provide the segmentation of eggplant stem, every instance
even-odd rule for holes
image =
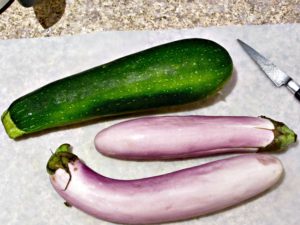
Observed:
[[[69,169],[69,163],[73,162],[79,158],[71,152],[71,146],[68,144],[62,144],[61,147],[60,145],[50,158],[48,162],[46,167],[47,171],[50,175],[54,175],[56,171],[56,170],[61,169],[65,170],[68,175],[69,175],[69,179],[64,189],[64,191],[66,191],[71,181],[72,177],[72,176]]]
[[[276,152],[284,151],[288,146],[289,145],[297,141],[297,134],[283,123],[272,119],[265,116],[259,116],[262,118],[269,120],[273,123],[274,127],[273,134],[274,132],[274,138],[272,142],[268,145],[265,147],[260,148],[259,151],[278,151]]]

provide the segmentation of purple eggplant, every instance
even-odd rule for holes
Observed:
[[[127,121],[114,125],[99,132],[95,138],[95,145],[97,150],[105,155],[118,158],[127,159],[157,160],[163,159],[186,158],[204,156],[223,153],[244,152],[271,151],[280,151],[285,149],[290,144],[296,141],[296,134],[284,124],[265,117],[224,116],[162,116],[158,117],[147,117]]]
[[[220,160],[162,175],[134,180],[121,180],[109,178],[98,174],[87,166],[75,155],[70,152],[68,143],[60,146],[50,159],[47,165],[47,170],[50,175],[50,181],[57,192],[67,203],[95,217],[112,222],[124,224],[147,224],[167,222],[187,219],[215,212],[240,203],[265,191],[278,182],[283,172],[282,164],[278,159],[270,155],[258,154],[247,154]]]

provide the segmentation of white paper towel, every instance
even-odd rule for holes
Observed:
[[[235,71],[234,77],[223,91],[223,96],[218,97],[201,107],[184,108],[180,111],[167,113],[181,115],[192,114],[215,115],[249,115],[254,116],[265,115],[286,123],[300,135],[300,103],[284,88],[275,88],[272,84],[246,54],[236,42],[237,37],[245,41],[269,58],[279,67],[300,82],[300,24],[289,25],[242,26],[211,28],[201,28],[190,30],[175,30],[143,32],[99,32],[87,35],[34,39],[0,41],[0,111],[3,112],[13,100],[47,83],[58,79],[155,45],[183,38],[195,37],[212,39],[225,47],[230,53],[234,61]],[[94,149],[93,140],[97,132],[106,127],[126,119],[124,117],[111,120],[105,120],[64,129],[59,129],[17,141],[9,139],[1,125],[0,132],[0,178],[0,224],[7,225],[27,224],[32,225],[69,225],[111,224],[87,215],[74,208],[65,207],[62,200],[51,187],[45,167],[51,154],[61,143],[70,143],[74,148],[74,152],[91,167],[107,176],[126,179],[152,176],[188,167],[228,156],[219,156],[196,159],[162,162],[134,162],[118,160],[102,156]],[[294,225],[300,224],[300,156],[299,145],[295,144],[287,152],[277,155],[283,162],[285,169],[285,177],[280,184],[260,197],[219,213],[182,222],[176,224],[245,225],[281,225],[285,224]]]

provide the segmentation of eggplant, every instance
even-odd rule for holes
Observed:
[[[111,126],[101,131],[96,135],[94,143],[97,150],[101,153],[108,156],[124,159],[145,160],[152,160],[186,158],[205,156],[224,153],[236,153],[264,151],[281,151],[286,149],[288,145],[296,141],[297,135],[284,124],[266,117],[228,116],[160,116],[156,117],[147,117],[130,120]]]
[[[282,163],[276,158],[270,155],[258,154],[246,154],[212,162],[205,164],[157,176],[132,180],[121,180],[109,178],[99,174],[92,170],[70,151],[70,145],[66,144],[60,146],[48,161],[47,168],[52,185],[57,192],[67,203],[97,218],[112,222],[124,224],[149,224],[167,222],[187,219],[209,214],[236,205],[265,191],[279,181],[283,171]]]

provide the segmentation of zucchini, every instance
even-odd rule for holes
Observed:
[[[203,39],[184,39],[154,47],[116,60],[111,62],[48,84],[14,101],[2,115],[2,121],[8,135],[12,138],[47,129],[81,122],[101,117],[127,113],[160,107],[182,104],[204,99],[216,93],[231,76],[233,68],[232,58],[222,46],[212,41]]]

